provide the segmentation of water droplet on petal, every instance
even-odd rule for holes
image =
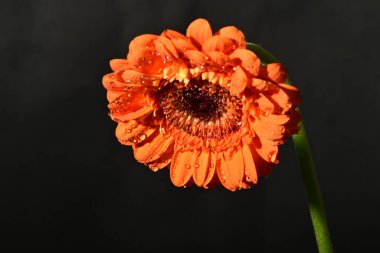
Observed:
[[[185,166],[186,169],[190,169],[191,167],[191,165],[187,164]]]
[[[157,168],[159,167],[155,165],[151,165],[150,168],[152,171],[157,172],[159,168]]]
[[[137,136],[137,138],[141,141],[145,140],[147,136],[146,135],[145,133],[139,133]]]
[[[278,163],[278,160],[276,159],[277,157],[277,152],[275,151],[273,151],[269,153],[268,158],[272,163]]]
[[[195,165],[195,168],[199,168],[199,164],[197,162]]]
[[[133,131],[131,129],[127,129],[125,130],[127,133],[131,133]]]

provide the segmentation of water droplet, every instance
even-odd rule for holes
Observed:
[[[136,128],[138,126],[134,124],[133,125],[132,123],[131,128]]]
[[[133,137],[128,139],[130,140],[129,141],[133,143],[136,143],[138,141]]]
[[[128,133],[131,133],[133,131],[130,129],[126,129],[127,134]]]
[[[128,97],[130,98],[132,96],[131,93],[128,93],[127,96]]]
[[[146,135],[145,133],[139,133],[137,136],[137,138],[141,141],[145,140],[147,136]]]
[[[159,167],[155,165],[151,165],[150,168],[152,171],[157,172],[159,168],[157,168]]]
[[[268,156],[268,159],[273,163],[278,163],[278,160],[276,159],[277,157],[277,152],[275,151],[271,151]]]
[[[195,165],[195,168],[199,168],[199,164],[197,162]]]
[[[187,164],[185,166],[186,169],[190,169],[191,167],[191,165]]]

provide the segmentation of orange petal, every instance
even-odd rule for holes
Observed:
[[[159,36],[154,42],[155,47],[158,53],[159,53],[167,59],[173,58],[178,58],[178,54],[176,49],[171,41],[165,37],[161,36]]]
[[[120,121],[124,121],[138,118],[144,115],[153,111],[153,105],[150,100],[149,95],[145,93],[140,91],[137,87],[136,89],[130,89],[130,92],[124,93],[111,102],[110,102],[108,106],[110,110],[110,114],[113,120]]]
[[[191,23],[187,29],[186,36],[190,39],[191,43],[197,47],[197,48],[201,49],[205,41],[212,37],[212,30],[210,25],[208,21],[204,19],[199,18]]]
[[[232,63],[228,56],[222,52],[216,51],[209,51],[208,53],[207,51],[207,56],[209,56],[211,60],[223,70],[227,72],[228,72],[233,69],[232,64]]]
[[[264,138],[270,140],[278,140],[283,138],[286,128],[285,130],[284,124],[289,121],[289,116],[287,115],[277,115],[271,114],[267,116],[262,116],[258,118],[256,118],[254,122],[252,122],[253,127],[256,133],[262,138]]]
[[[182,39],[187,40],[186,36],[185,36],[182,34],[178,32],[173,30],[168,29],[161,33],[161,36],[165,36],[167,38],[171,40],[176,39]]]
[[[124,81],[127,85],[129,88],[133,83],[134,85],[135,86],[156,86],[158,85],[160,80],[161,80],[161,75],[147,75],[134,70],[126,69],[128,70],[123,71],[122,73],[122,77]]]
[[[156,75],[160,73],[165,66],[166,65],[163,57],[157,54],[156,50],[148,48],[140,48],[133,51],[129,51],[127,58],[129,63],[130,63],[130,67],[137,71],[147,75]]]
[[[147,164],[151,170],[155,172],[159,170],[159,169],[163,169],[165,167],[170,163],[171,163],[171,159],[173,155],[174,150],[173,147],[175,145],[170,145],[170,146],[165,153],[161,155],[159,159],[155,160],[156,161],[148,162]]]
[[[267,162],[277,164],[278,162],[277,158],[278,152],[278,144],[274,141],[269,140],[262,138],[257,138],[259,137],[255,138],[253,143],[257,153],[261,158]]]
[[[175,153],[171,163],[170,172],[171,181],[172,181],[174,185],[180,187],[186,185],[190,179],[192,175],[194,170],[195,158],[195,152],[197,151],[193,150],[195,151],[178,151]]]
[[[126,69],[128,65],[128,61],[125,59],[112,59],[110,62],[111,69],[114,71],[118,71],[121,70]]]
[[[147,138],[142,142],[133,146],[135,159],[143,163],[146,163],[155,161],[165,154],[165,152],[173,146],[174,142],[173,137],[168,135],[166,136],[162,135],[157,129],[152,135]]]
[[[222,52],[227,55],[233,52],[236,47],[236,42],[228,38],[219,36],[220,35],[215,35],[210,38],[204,43],[202,47],[202,51],[206,52],[211,51],[218,51]]]
[[[194,165],[194,170],[193,179],[195,183],[199,186],[202,186],[204,183],[206,179],[210,165],[210,152],[209,150],[205,150],[203,151],[199,151],[197,154],[196,161]]]
[[[248,79],[244,71],[240,66],[236,66],[236,69],[234,73],[232,74],[230,91],[232,95],[238,94],[242,92],[245,88],[247,84],[248,80]]]
[[[262,176],[266,176],[270,174],[273,170],[273,168],[274,164],[265,160],[258,154],[256,148],[255,150],[255,145],[254,143],[248,146],[252,154],[256,169],[258,177]]]
[[[217,170],[219,178],[224,187],[232,191],[234,191],[240,188],[245,188],[248,186],[243,182],[244,170],[244,163],[242,151],[241,146],[234,151],[230,153],[224,152],[220,159],[220,165]]]
[[[205,64],[207,61],[207,56],[203,53],[197,50],[189,50],[185,52],[184,53],[185,57],[189,59],[190,60],[190,64],[195,65],[205,65]]]
[[[260,69],[258,76],[261,78],[268,80],[270,80],[277,83],[284,83],[287,77],[287,73],[284,65],[280,63],[270,63],[265,66],[261,66]]]
[[[124,94],[124,91],[118,91],[108,90],[107,93],[106,97],[107,97],[108,102],[112,102],[113,101],[123,94]]]
[[[253,157],[254,156],[251,150],[249,145],[244,145],[242,148],[244,162],[245,176],[246,176],[245,180],[248,182],[257,183],[258,179],[256,168]]]
[[[286,112],[295,106],[291,103],[291,99],[285,91],[277,85],[273,84],[268,86],[266,90],[263,92],[266,97],[273,103],[274,107],[274,113],[278,114],[282,114]]]
[[[125,145],[130,145],[134,144],[139,143],[145,140],[154,133],[155,129],[148,126],[142,124],[135,120],[129,120],[131,121],[123,122],[119,122],[116,129],[115,133],[117,138],[118,138],[119,142]]]
[[[220,29],[216,34],[233,40],[236,41],[238,48],[246,48],[246,42],[244,34],[234,26],[228,26]]]
[[[301,98],[299,90],[295,87],[291,85],[282,83],[279,83],[278,85],[287,95],[289,99],[289,103],[290,101],[293,105],[297,105],[300,104],[301,100]]]
[[[264,94],[260,93],[258,98],[255,101],[258,106],[260,110],[261,111],[262,111],[264,115],[269,115],[269,114],[274,112],[275,108],[275,106],[271,100],[269,100],[267,96],[264,96]]]
[[[252,51],[245,49],[236,49],[229,57],[234,60],[237,60],[239,64],[253,76],[257,76],[259,72],[260,65],[260,61],[258,57]]]
[[[183,53],[186,51],[191,50],[197,50],[197,49],[189,40],[180,38],[176,38],[178,39],[171,39],[171,40],[173,44],[177,50],[178,52]]]
[[[134,38],[130,43],[129,46],[129,51],[132,51],[143,48],[149,48],[153,49],[154,47],[154,40],[158,37],[157,35],[149,34],[144,34]]]
[[[204,188],[208,188],[212,183],[213,180],[216,176],[215,172],[219,164],[217,161],[218,155],[217,153],[210,151],[209,154],[209,161],[207,170],[207,174],[205,179],[203,185]]]
[[[299,111],[293,110],[287,113],[289,113],[289,116],[290,120],[284,125],[286,130],[286,135],[289,136],[298,133],[300,127],[299,126],[299,125],[301,118]]]
[[[119,72],[107,74],[108,75],[103,76],[102,82],[104,87],[109,91],[118,92],[124,91],[126,88],[135,86],[139,86],[138,84],[134,84],[126,83],[122,77],[122,75],[124,71],[119,71]]]

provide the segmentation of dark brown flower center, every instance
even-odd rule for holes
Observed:
[[[167,120],[177,127],[192,135],[200,137],[206,137],[219,138],[232,132],[236,131],[240,127],[242,119],[242,104],[239,98],[230,94],[228,90],[216,84],[213,84],[206,81],[195,80],[191,80],[187,86],[182,83],[177,81],[169,83],[159,90],[157,94],[160,107]]]

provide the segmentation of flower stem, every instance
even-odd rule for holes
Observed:
[[[330,235],[322,198],[320,191],[316,172],[311,151],[306,133],[303,122],[301,120],[299,133],[294,135],[293,136],[293,141],[300,166],[302,176],[306,193],[315,235],[318,247],[320,253],[333,253],[333,246],[330,237]],[[279,61],[275,56],[265,49],[254,43],[247,43],[247,48],[253,51],[260,59],[263,64],[274,63]],[[286,83],[290,83],[289,78]]]

